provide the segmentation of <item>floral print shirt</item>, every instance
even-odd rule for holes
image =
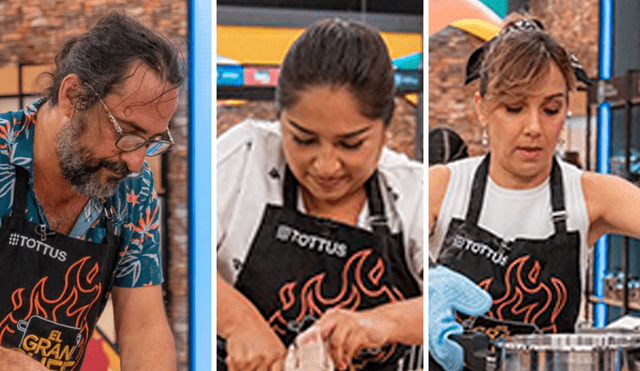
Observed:
[[[161,284],[163,280],[160,249],[159,222],[160,209],[152,173],[145,161],[141,176],[135,179],[127,178],[122,182],[116,192],[110,199],[114,216],[113,221],[116,234],[122,237],[122,243],[118,254],[114,285],[121,287],[137,287]],[[37,112],[43,100],[38,100],[21,111],[0,113],[0,218],[11,214],[13,203],[13,190],[15,186],[15,166],[21,166],[30,172],[30,187],[28,197],[26,218],[31,222],[38,224],[45,224],[49,229],[49,224],[33,190],[33,139]],[[90,199],[79,216],[69,235],[74,238],[98,243],[102,242],[106,234],[106,223],[101,216],[104,208],[102,200]]]

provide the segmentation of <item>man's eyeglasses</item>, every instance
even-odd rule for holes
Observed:
[[[143,146],[147,146],[146,151],[146,156],[157,156],[167,151],[174,143],[173,139],[168,128],[165,132],[148,139],[136,134],[123,132],[123,130],[107,107],[102,98],[92,86],[88,84],[86,84],[96,95],[100,101],[109,119],[112,123],[119,136],[116,142],[116,147],[125,152],[131,152]]]

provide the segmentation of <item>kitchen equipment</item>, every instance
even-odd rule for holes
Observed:
[[[546,334],[518,335],[494,341],[499,362],[496,370],[507,371],[640,371],[640,334],[636,333],[606,331],[602,332],[567,334]]]
[[[457,335],[451,335],[450,338],[460,344],[464,352],[464,371],[492,371],[497,370],[497,354],[491,341],[520,334],[541,333],[536,325],[513,321],[499,320],[485,316],[469,317],[463,321],[464,333]],[[444,370],[429,354],[429,370],[442,371]]]

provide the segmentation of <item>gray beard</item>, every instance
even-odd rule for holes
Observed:
[[[79,117],[80,113],[76,113],[68,124],[63,127],[57,135],[55,149],[64,178],[68,181],[76,192],[87,197],[101,199],[111,197],[124,179],[129,173],[126,163],[95,159],[91,148],[81,146],[79,142],[86,121]],[[106,181],[102,182],[100,171],[103,167],[120,176],[109,176]]]

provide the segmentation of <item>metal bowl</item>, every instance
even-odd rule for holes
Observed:
[[[640,334],[616,333],[588,333],[584,334],[551,334],[517,335],[494,343],[498,351],[499,358],[498,369],[505,371],[624,371],[640,371]]]

